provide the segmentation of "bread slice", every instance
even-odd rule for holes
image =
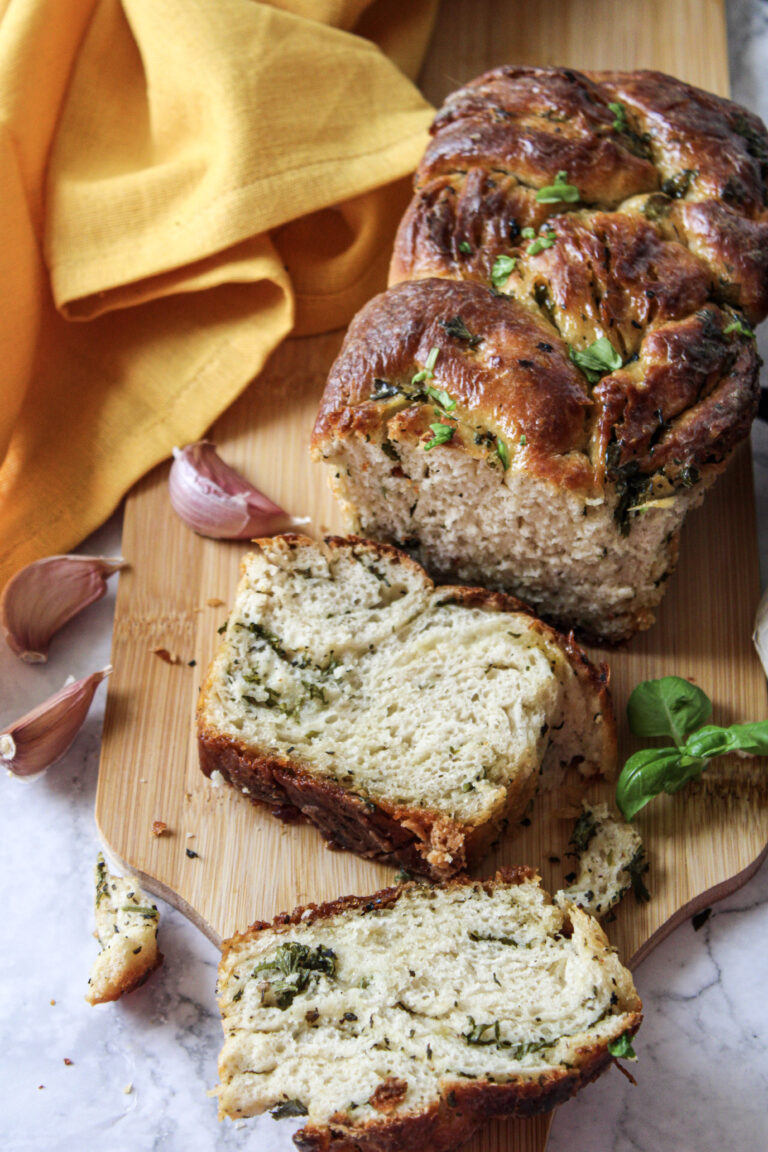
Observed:
[[[465,869],[484,854],[505,823],[521,819],[541,777],[576,762],[585,773],[613,768],[616,731],[607,690],[607,669],[595,669],[577,646],[533,617],[517,600],[480,589],[435,586],[420,566],[392,547],[355,539],[328,538],[323,545],[301,536],[281,536],[258,541],[258,549],[244,560],[234,608],[199,698],[198,721],[201,767],[208,776],[217,773],[253,800],[293,817],[302,812],[335,845],[440,879]]]
[[[365,897],[346,897],[328,905],[302,907],[224,942],[217,992],[226,1036],[219,1062],[219,1115],[238,1119],[271,1110],[275,1116],[307,1116],[307,1124],[293,1139],[304,1152],[392,1152],[418,1148],[438,1152],[458,1146],[489,1116],[529,1115],[553,1108],[603,1071],[612,1059],[608,1045],[639,1028],[642,1007],[629,972],[623,967],[596,921],[578,908],[553,906],[532,869],[521,868],[499,873],[494,881],[455,880],[444,886],[410,883]]]
[[[103,856],[99,854],[95,870],[96,893],[95,898],[96,932],[101,948],[92,968],[86,1000],[93,1005],[113,1001],[144,983],[152,971],[162,963],[163,957],[158,948],[157,939],[159,912],[142,891],[133,876],[117,877],[108,872]]]

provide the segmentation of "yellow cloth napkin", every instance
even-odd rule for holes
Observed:
[[[432,111],[400,68],[415,75],[431,30],[435,0],[0,0],[0,349],[3,363],[0,423],[0,584],[30,559],[71,548],[104,520],[135,481],[179,444],[197,439],[258,372],[271,351],[290,331],[305,334],[340,326],[383,284],[394,228],[409,196],[409,175],[423,151]]]

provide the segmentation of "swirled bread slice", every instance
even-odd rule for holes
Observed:
[[[556,1106],[601,1072],[611,1062],[610,1044],[639,1027],[642,1009],[629,972],[621,964],[596,921],[578,908],[553,906],[531,869],[519,868],[484,882],[464,880],[437,887],[411,883],[366,897],[349,897],[260,923],[224,943],[218,987],[225,1039],[219,1062],[219,1115],[240,1118],[272,1110],[276,1116],[306,1116],[307,1124],[293,1139],[304,1152],[390,1152],[421,1148],[439,1152],[457,1147],[489,1116],[530,1115]]]
[[[748,432],[757,407],[759,362],[751,326],[768,312],[768,135],[760,120],[737,105],[655,72],[582,74],[569,69],[505,67],[486,74],[450,96],[434,120],[432,141],[417,174],[414,197],[397,234],[389,288],[356,316],[331,373],[313,434],[313,455],[331,466],[331,481],[353,531],[404,546],[437,577],[501,588],[520,596],[557,625],[614,642],[650,625],[677,557],[678,530]]]
[[[606,686],[607,670],[594,668],[576,645],[536,619],[517,600],[480,589],[435,586],[420,566],[391,546],[331,537],[323,545],[304,537],[284,536],[259,541],[257,550],[245,558],[235,604],[199,699],[198,722],[201,768],[210,777],[215,771],[254,801],[291,814],[303,813],[336,845],[440,879],[461,871],[483,855],[506,821],[519,821],[544,774],[576,762],[585,773],[613,768],[616,732]]]

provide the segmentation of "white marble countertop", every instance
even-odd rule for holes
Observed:
[[[0,1088],[0,1134],[5,1152],[132,1152],[163,1148],[163,1152],[202,1152],[249,1147],[264,1152],[289,1152],[294,1122],[275,1123],[268,1117],[239,1124],[217,1123],[215,1102],[205,1094],[215,1083],[220,1026],[214,1000],[216,950],[180,913],[161,904],[164,966],[144,987],[117,1003],[93,1008],[82,998],[97,945],[89,936],[93,920],[92,869],[99,846],[93,813],[105,692],[102,686],[82,731],[66,758],[43,778],[30,782],[2,779],[0,867],[6,879],[0,953],[0,1052],[4,1053]],[[636,1089],[613,1070],[557,1112],[549,1152],[721,1152],[724,1145],[748,1152],[768,1149],[768,1000],[764,992],[768,931],[768,863],[745,887],[714,907],[710,918],[696,931],[689,921],[678,928],[635,972],[647,1016],[637,1043]],[[110,594],[59,635],[47,666],[25,667],[0,645],[0,724],[11,720],[60,686],[68,675],[81,676],[109,662],[114,586]],[[768,119],[768,0],[728,0],[734,96]],[[753,436],[763,581],[768,582],[768,425],[757,424]],[[120,553],[120,518],[118,514],[80,550],[109,555]],[[768,359],[768,335],[761,337],[763,357]]]

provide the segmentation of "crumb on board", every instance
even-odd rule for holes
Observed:
[[[171,665],[179,665],[185,662],[182,657],[175,653],[170,652],[169,650],[163,647],[155,647],[149,650],[151,653],[156,655],[165,662]]]
[[[158,837],[162,836],[164,833],[168,832],[168,825],[163,821],[155,820],[152,825],[152,832],[153,836]]]

